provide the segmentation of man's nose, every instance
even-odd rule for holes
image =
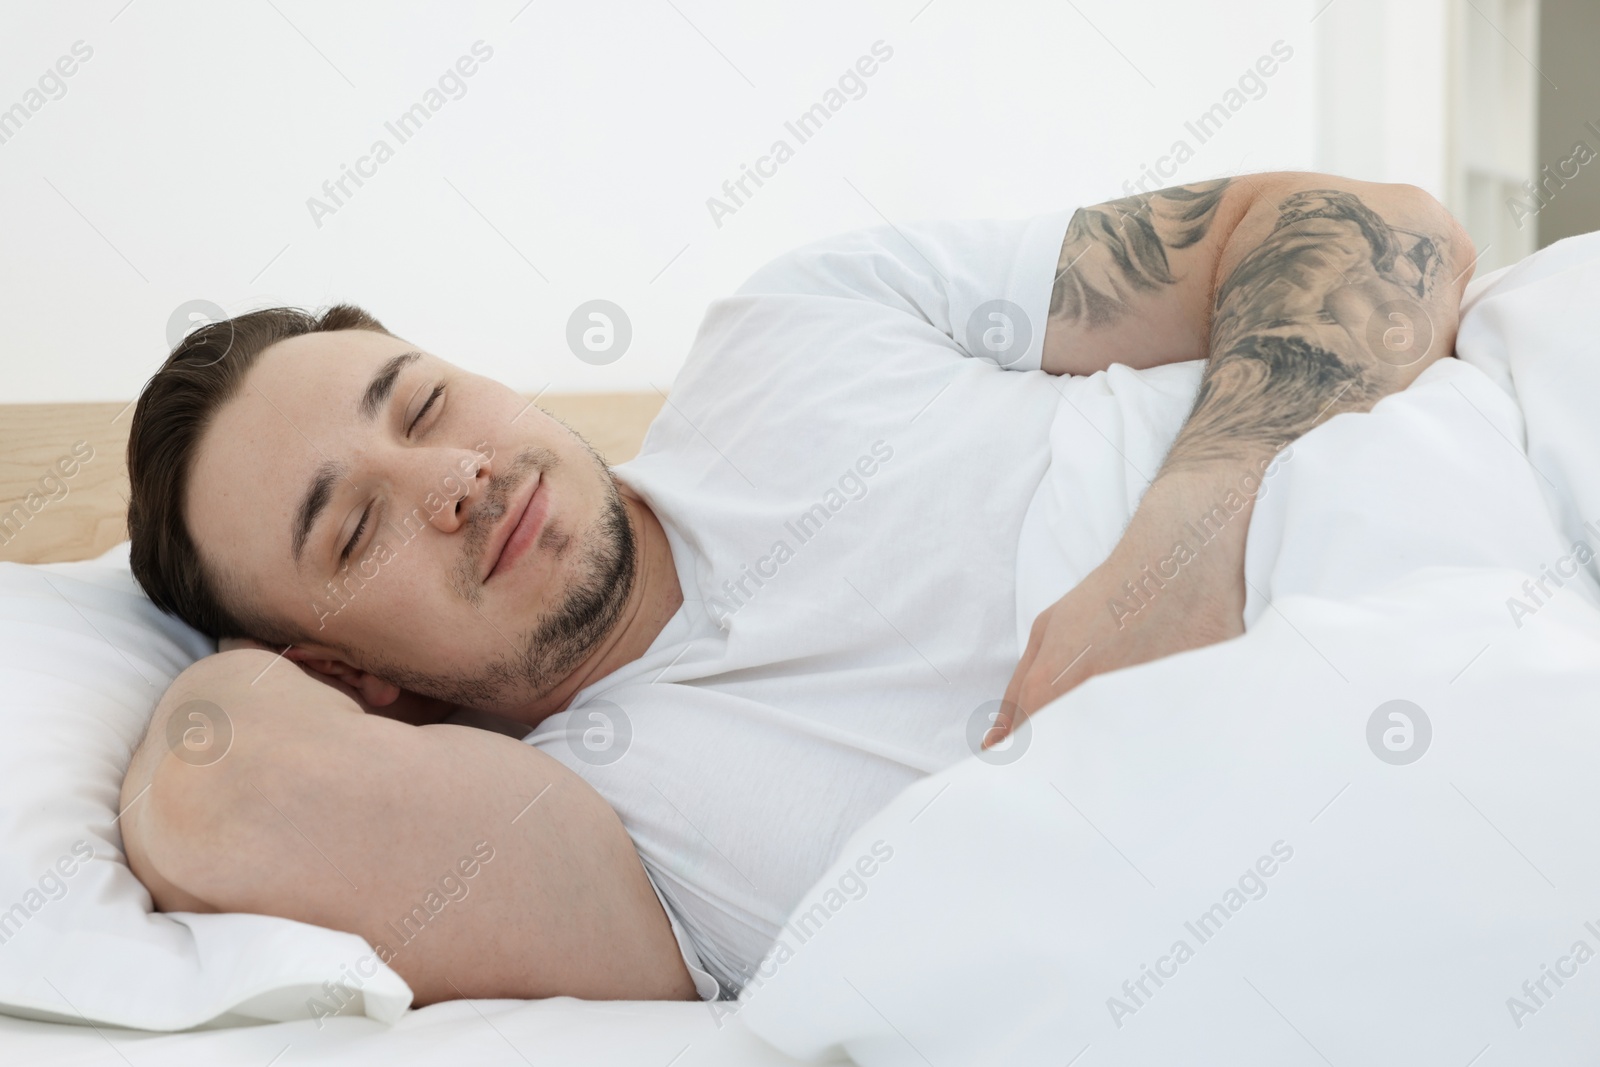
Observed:
[[[453,533],[470,522],[473,510],[481,505],[492,475],[489,457],[484,453],[469,449],[451,450],[444,473],[426,491],[430,523],[442,532]]]

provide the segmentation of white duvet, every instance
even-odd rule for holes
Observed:
[[[738,1007],[741,1022],[796,1057],[844,1048],[863,1065],[1078,1064],[1560,1065],[1594,1062],[1600,1043],[1600,544],[1600,234],[1561,243],[1471,289],[1457,352],[1368,414],[1336,416],[1282,455],[1249,522],[1245,636],[1089,681],[1034,717],[1024,751],[1008,764],[972,758],[917,784],[857,833],[805,903]],[[1106,556],[1181,421],[1202,367],[1189,363],[1142,375],[1124,370],[1064,382],[1051,471],[1025,526],[1019,556],[1019,639],[1034,616]],[[869,877],[849,877],[862,857],[889,850]]]

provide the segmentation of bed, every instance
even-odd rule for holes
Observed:
[[[415,1062],[713,1064],[854,1063],[867,1067],[1003,1063],[1468,1064],[1592,1062],[1599,1036],[1600,934],[1600,456],[1600,301],[1600,233],[1565,240],[1469,288],[1456,352],[1368,413],[1335,415],[1283,451],[1249,519],[1244,636],[1090,679],[1031,718],[1004,758],[971,757],[917,781],[858,830],[806,897],[737,1003],[448,1002],[413,1012],[376,984],[364,990],[364,1013],[314,1020],[254,1004],[258,1024],[157,1033],[78,1024],[55,1002],[53,1023],[0,1016],[5,1063]],[[1175,435],[1203,367],[1196,363],[1063,379],[1049,467],[1019,534],[1017,647],[1033,615],[1110,551],[1149,470]],[[35,562],[91,555],[122,537],[117,464],[82,466],[73,492],[37,510],[5,558]],[[41,469],[86,433],[110,456],[119,438],[116,404],[85,408],[0,410],[0,498],[30,492]],[[549,402],[615,461],[630,455],[659,397],[588,397]],[[894,859],[848,900],[838,890],[870,842],[891,844]],[[29,769],[0,746],[0,781]],[[0,945],[0,987],[7,965],[20,941]],[[0,661],[9,622],[0,610]]]

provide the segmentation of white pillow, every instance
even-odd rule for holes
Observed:
[[[1467,291],[1456,351],[1460,359],[1479,368],[1517,400],[1525,421],[1525,440],[1512,442],[1526,452],[1551,511],[1577,551],[1550,562],[1564,573],[1579,564],[1600,581],[1600,299],[1600,231],[1566,238],[1512,265],[1473,281]]]
[[[166,1030],[357,1013],[392,1023],[411,1002],[411,989],[357,936],[276,917],[242,914],[153,913],[150,897],[126,864],[116,819],[121,780],[162,693],[177,674],[198,658],[216,651],[210,639],[156,609],[132,578],[126,541],[93,561],[32,566],[0,562],[0,998],[0,1011],[33,1018]]]

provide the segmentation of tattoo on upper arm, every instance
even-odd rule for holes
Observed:
[[[1058,262],[1049,311],[1050,319],[1095,329],[1118,321],[1126,311],[1129,297],[1137,292],[1150,292],[1175,283],[1167,251],[1188,248],[1204,238],[1230,180],[1225,178],[1132,196],[1077,210],[1069,223]]]
[[[1323,189],[1297,192],[1280,202],[1273,231],[1235,266],[1216,292],[1211,321],[1210,358],[1191,414],[1162,467],[1163,472],[1239,455],[1242,451],[1277,451],[1330,414],[1348,410],[1364,411],[1397,386],[1391,369],[1413,365],[1427,355],[1434,339],[1429,308],[1448,313],[1453,307],[1452,281],[1445,279],[1450,236],[1394,227],[1353,193]],[[1373,342],[1394,315],[1408,326],[1409,347],[1396,348]]]

